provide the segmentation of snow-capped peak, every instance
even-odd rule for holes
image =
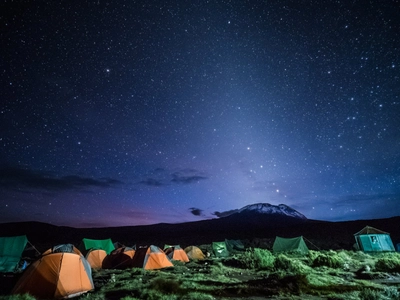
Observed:
[[[304,215],[284,204],[274,205],[272,205],[268,203],[256,203],[258,204],[254,204],[248,205],[238,210],[237,213],[252,211],[264,214],[276,214],[288,216],[301,219],[307,219]]]

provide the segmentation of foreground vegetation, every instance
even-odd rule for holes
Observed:
[[[79,297],[79,300],[123,299],[128,300],[138,299],[185,300],[232,299],[260,299],[264,298],[281,299],[364,299],[369,300],[400,299],[400,253],[366,254],[362,252],[344,251],[311,251],[306,255],[301,255],[294,253],[286,253],[274,254],[264,249],[254,248],[242,252],[238,252],[227,258],[211,258],[200,261],[192,261],[186,264],[174,262],[174,268],[150,271],[139,269],[93,271],[95,290]],[[1,299],[17,299],[34,300],[32,296],[25,296],[2,297]]]

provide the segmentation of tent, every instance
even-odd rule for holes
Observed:
[[[132,260],[135,253],[135,249],[128,247],[120,247],[120,248],[113,250],[110,254],[106,256],[103,262],[102,267],[104,269],[124,269],[131,268],[132,266]]]
[[[111,239],[98,240],[92,239],[83,238],[81,243],[79,247],[80,251],[83,253],[89,250],[90,249],[100,249],[105,250],[107,254],[111,253],[115,248],[113,243]]]
[[[185,251],[178,245],[170,246],[172,245],[165,245],[164,247],[164,251],[167,256],[170,260],[175,260],[185,262],[189,262],[189,258]]]
[[[201,260],[205,259],[205,255],[201,250],[201,249],[196,246],[189,246],[184,249],[184,250],[189,258],[190,259],[194,259]]]
[[[246,249],[241,241],[242,240],[231,240],[225,239],[225,241],[228,251],[231,252],[234,250],[243,251]]]
[[[168,258],[164,252],[157,246],[152,245],[150,246],[140,246],[136,248],[135,254],[132,261],[132,267],[147,269],[159,269],[164,268],[173,267],[173,265]]]
[[[106,251],[102,249],[90,249],[87,253],[85,257],[92,269],[101,269],[104,260],[107,255]]]
[[[212,249],[216,257],[228,257],[230,254],[226,244],[225,241],[221,241],[223,242],[212,242]]]
[[[23,294],[28,293],[37,298],[43,298],[47,299],[54,298],[58,299],[65,298],[69,298],[80,295],[94,289],[90,266],[79,250],[70,244],[66,244],[55,247],[44,252],[42,257],[29,266],[18,280],[11,293],[14,294]]]
[[[358,249],[365,252],[388,252],[395,251],[395,249],[389,233],[380,230],[369,226],[367,226],[360,231],[354,234]]]
[[[309,251],[308,247],[307,247],[302,236],[291,238],[285,238],[276,236],[273,246],[273,251],[274,253],[283,252],[296,252],[302,254],[307,254]]]
[[[28,242],[26,235],[21,236],[5,237],[0,237],[0,272],[15,272],[17,269],[23,252]]]

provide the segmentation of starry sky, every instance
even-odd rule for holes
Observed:
[[[309,1],[289,0],[177,0],[7,1],[0,3],[1,81],[0,96],[0,222],[37,221],[76,227],[95,227],[176,223],[216,218],[227,212],[254,203],[286,204],[311,219],[334,221],[381,218],[400,216],[400,0]]]

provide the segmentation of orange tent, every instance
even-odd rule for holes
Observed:
[[[86,255],[86,258],[92,269],[101,269],[102,267],[103,261],[107,255],[106,251],[102,249],[90,249]]]
[[[132,258],[134,257],[135,251],[133,248],[127,247],[122,247],[112,251],[109,255],[106,256],[103,262],[102,267],[105,269],[124,269],[131,268],[132,266]]]
[[[42,257],[29,266],[22,275],[12,290],[12,294],[23,294],[28,293],[34,297],[47,299],[52,298],[60,299],[61,298],[69,298],[80,295],[94,289],[90,266],[86,260],[76,248],[69,244],[55,247],[45,252]]]
[[[164,246],[164,251],[166,255],[167,255],[169,259],[174,260],[185,262],[189,262],[189,260],[188,256],[184,250],[178,245],[173,246],[167,245]]]
[[[164,252],[157,246],[152,245],[150,246],[141,246],[137,248],[134,256],[132,262],[132,267],[136,267],[146,269],[159,269],[164,268],[173,267],[173,265],[168,258]]]
[[[204,254],[201,250],[201,249],[195,246],[189,246],[184,249],[184,250],[187,255],[190,259],[196,259],[201,260],[205,259],[205,255]]]

